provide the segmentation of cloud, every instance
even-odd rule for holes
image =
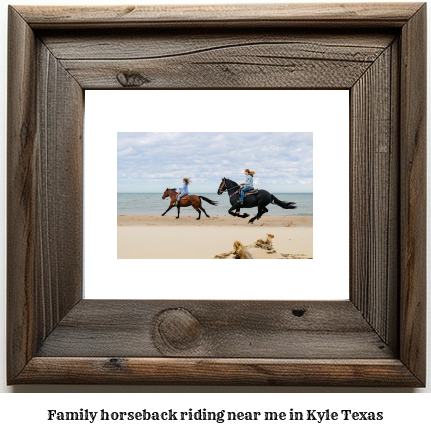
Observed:
[[[312,192],[313,162],[313,150],[312,133],[196,133],[159,133],[119,132],[117,139],[117,177],[125,183],[119,182],[119,186],[126,184],[125,180],[136,181],[147,191],[157,191],[165,187],[179,187],[183,177],[192,177],[194,191],[211,191],[216,189],[222,177],[228,177],[238,182],[244,180],[244,169],[248,168],[256,172],[255,179],[263,189],[266,184],[277,185],[281,187],[309,184],[309,192]]]

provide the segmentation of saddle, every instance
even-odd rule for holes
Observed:
[[[183,200],[188,198],[188,194],[186,194],[180,199]],[[177,198],[178,196],[180,194],[177,194]]]
[[[259,190],[257,189],[252,189],[250,190],[246,192],[245,191],[245,196],[251,195],[253,194],[257,194]]]

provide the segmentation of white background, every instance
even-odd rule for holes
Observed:
[[[385,411],[385,421],[372,423],[357,422],[320,424],[296,424],[295,430],[314,430],[312,425],[320,431],[340,428],[344,431],[347,425],[355,430],[385,430],[389,427],[393,430],[424,429],[430,424],[429,411],[431,404],[431,384],[424,390],[401,389],[327,388],[220,387],[178,387],[108,386],[42,385],[5,387],[5,291],[3,282],[1,289],[0,306],[2,311],[0,352],[1,378],[0,392],[13,392],[22,394],[0,394],[0,427],[5,430],[16,430],[22,427],[34,430],[75,430],[79,427],[106,431],[121,426],[125,430],[132,428],[142,431],[149,425],[139,423],[129,424],[91,425],[71,423],[62,424],[46,422],[46,409],[78,410],[84,408],[95,410],[105,409],[118,410],[159,409],[192,407],[196,409],[203,407],[214,409],[219,406],[227,407],[231,410],[252,409],[288,411],[290,407],[297,409],[328,409],[336,410],[347,409]],[[6,46],[7,18],[7,7],[4,1],[1,6],[1,79],[3,84],[0,88],[2,104],[0,106],[0,123],[3,148],[5,141]],[[42,2],[29,0],[22,1],[16,0],[13,4],[110,4],[121,3],[107,0],[98,1],[46,0]],[[270,424],[257,423],[257,426],[246,425],[254,430],[265,428],[285,430],[293,425],[284,423]],[[179,430],[195,428],[201,431],[203,426],[201,422],[175,425]],[[212,424],[204,426],[209,429],[224,427],[236,430],[244,425],[230,424],[216,425]],[[2,250],[1,281],[5,281],[5,249]],[[4,221],[4,187],[0,192],[1,213]],[[92,395],[91,392],[127,393],[119,395],[112,394]],[[5,229],[2,223],[0,235],[5,245]],[[0,155],[1,166],[5,167],[4,151]],[[151,430],[158,430],[167,425],[152,425]],[[428,337],[428,364],[431,358],[429,348],[431,344]],[[428,367],[428,383],[431,383],[431,374]],[[254,392],[254,394],[238,394],[234,392]],[[33,395],[25,392],[39,392],[43,394]],[[413,392],[428,394],[416,395],[408,395]],[[431,327],[428,323],[428,335],[431,333]],[[146,2],[135,0],[136,5]],[[430,300],[428,300],[428,311],[431,310]],[[185,396],[175,392],[188,392]],[[158,394],[171,391],[175,394]],[[149,3],[165,3],[154,0]],[[211,0],[210,3],[218,3],[218,0]],[[197,3],[208,3],[201,0]],[[399,394],[386,394],[390,392]]]
[[[251,90],[225,91],[158,91],[86,91],[85,112],[85,298],[126,299],[134,298],[159,299],[267,299],[314,300],[347,299],[349,294],[349,94],[347,90],[336,91],[255,91]],[[166,260],[117,260],[117,230],[116,226],[117,206],[116,167],[117,132],[313,132],[313,178],[314,182],[313,207],[313,260],[170,260],[168,265],[193,271],[200,284],[192,283],[185,278],[172,282],[172,275],[165,274]],[[246,283],[243,274],[252,275],[252,281]]]

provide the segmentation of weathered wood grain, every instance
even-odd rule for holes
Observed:
[[[32,31],[14,10],[9,9],[9,68],[8,115],[11,120],[8,126],[8,340],[8,377],[15,376],[35,354],[49,333],[82,296],[82,208],[82,167],[83,91],[76,82],[38,40],[34,38]]]
[[[397,311],[396,302],[390,301],[394,287],[398,284],[397,246],[398,218],[395,209],[398,198],[398,173],[392,168],[399,162],[397,131],[398,105],[392,98],[398,96],[394,88],[398,86],[398,81],[393,82],[393,64],[399,61],[390,45],[351,89],[351,120],[350,197],[350,298],[384,341],[388,342],[391,334],[392,348],[396,351],[396,340],[389,329],[397,327]]]
[[[345,62],[340,69],[340,62],[309,60],[293,58],[278,58],[280,51],[266,47],[272,57],[254,59],[250,49],[243,48],[237,50],[227,49],[221,50],[218,56],[209,56],[202,54],[191,55],[186,58],[176,58],[161,60],[85,61],[64,61],[64,66],[76,79],[84,89],[122,89],[126,88],[143,89],[201,89],[274,88],[307,89],[312,81],[318,89],[332,89],[339,85],[341,89],[348,89],[353,85],[370,64],[369,62]],[[119,78],[125,75],[132,77],[134,81],[124,81]],[[289,55],[285,50],[281,55]]]
[[[400,124],[399,120],[400,116],[400,75],[401,73],[399,65],[400,53],[400,41],[398,39],[390,45],[391,69],[390,73],[391,79],[390,98],[391,112],[390,110],[391,126],[390,130],[391,156],[389,159],[388,174],[387,180],[388,184],[387,229],[388,236],[387,251],[387,266],[388,266],[385,296],[385,307],[387,327],[385,340],[395,353],[399,353],[400,302],[399,295],[399,290],[393,288],[400,286],[399,256],[400,238],[399,240],[400,226],[400,216],[399,212],[400,194]]]
[[[82,31],[77,32],[69,31],[60,36],[51,32],[38,32],[40,39],[58,60],[138,60],[195,54],[207,51],[239,47],[246,45],[256,46],[265,51],[267,45],[282,44],[296,45],[291,51],[294,56],[300,58],[314,58],[324,60],[357,61],[374,61],[383,50],[387,48],[396,37],[396,31],[390,29],[376,33],[370,32],[361,33],[345,30],[343,32],[295,30],[289,29],[279,29],[271,31],[255,29],[249,29],[240,31],[230,30],[218,32],[196,28],[192,30],[160,31],[156,32],[142,30],[112,31],[107,34],[103,31]]]
[[[42,336],[43,340],[70,309],[82,296],[83,262],[83,115],[84,95],[83,91],[74,79],[42,43],[37,42],[37,69],[38,73],[37,102],[38,106],[36,175],[35,184],[37,196],[37,219],[36,224],[37,236],[35,253],[38,264],[35,269],[34,289],[39,293],[37,300],[37,309],[44,323]]]
[[[118,78],[119,74],[128,74],[143,77],[134,87],[139,88],[287,88],[293,89],[308,88],[310,81],[317,88],[350,88],[360,77],[378,55],[378,50],[374,49],[372,54],[361,59],[349,57],[326,59],[313,53],[319,48],[310,43],[305,51],[304,47],[289,43],[283,44],[269,44],[245,45],[223,48],[192,54],[156,59],[128,60],[94,60],[90,61],[70,60],[62,60],[63,65],[85,89],[112,88],[124,88],[125,86]]]
[[[332,386],[367,386],[390,387],[394,386],[413,387],[422,385],[399,360],[344,360],[334,359],[318,360],[250,359],[154,358],[46,358],[34,357],[18,379],[16,383],[34,383],[141,384],[167,384],[212,385],[247,385]]]
[[[16,376],[35,354],[37,347],[35,320],[36,311],[34,285],[35,258],[34,253],[36,239],[35,221],[36,217],[35,171],[36,155],[35,145],[36,135],[36,104],[35,39],[32,32],[26,23],[13,9],[9,9],[8,50],[8,99],[7,158],[8,162],[7,179],[7,307],[8,326],[7,333],[8,376]]]
[[[141,32],[124,35],[124,33],[112,34],[106,41],[98,33],[89,34],[69,35],[61,39],[55,38],[49,34],[41,37],[43,41],[81,85],[85,89],[124,88],[236,88],[240,87],[255,88],[307,88],[312,81],[314,88],[350,88],[370,66],[395,37],[394,31],[375,34],[356,34],[347,32],[335,36],[332,32],[319,33],[283,31],[265,32],[260,31],[236,32],[200,32],[192,31],[158,33],[156,38],[153,32]]]
[[[49,7],[41,8],[29,6],[20,6],[19,11],[22,16],[34,29],[54,29],[70,27],[83,28],[156,27],[192,27],[198,25],[202,27],[206,26],[225,27],[233,26],[252,27],[262,26],[267,27],[275,26],[320,27],[372,27],[376,28],[389,27],[402,27],[406,21],[418,10],[420,3],[365,3],[335,4],[305,3],[293,4],[221,5],[145,6],[93,7]]]
[[[401,175],[400,206],[401,229],[400,250],[401,305],[400,350],[401,359],[423,383],[425,379],[426,369],[425,357],[426,329],[426,183],[426,123],[427,119],[426,108],[426,3],[421,8],[403,28],[401,40],[401,147],[400,170]]]
[[[61,357],[85,357],[89,356],[106,357],[118,356],[135,357],[155,357],[164,355],[185,357],[269,358],[392,358],[394,354],[363,318],[362,314],[348,301],[328,302],[220,301],[111,301],[83,300],[71,311],[48,337],[39,351],[38,356]],[[166,331],[160,335],[161,327],[154,328],[162,311],[177,311],[189,314],[199,325],[199,336],[191,343],[181,344],[181,340],[172,336],[175,330],[182,337],[186,336],[183,316],[176,327],[171,326],[170,332],[171,340],[176,339],[179,343],[171,344],[164,338]]]

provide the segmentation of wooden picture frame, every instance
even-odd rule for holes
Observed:
[[[82,383],[379,386],[425,386],[426,258],[426,47],[426,3],[360,3],[356,4],[312,4],[157,7],[9,7],[8,91],[7,292],[7,378],[9,384],[34,383]],[[82,299],[83,267],[83,117],[85,89],[231,89],[235,88],[350,89],[350,299],[345,301],[217,301],[179,300],[103,301]]]

